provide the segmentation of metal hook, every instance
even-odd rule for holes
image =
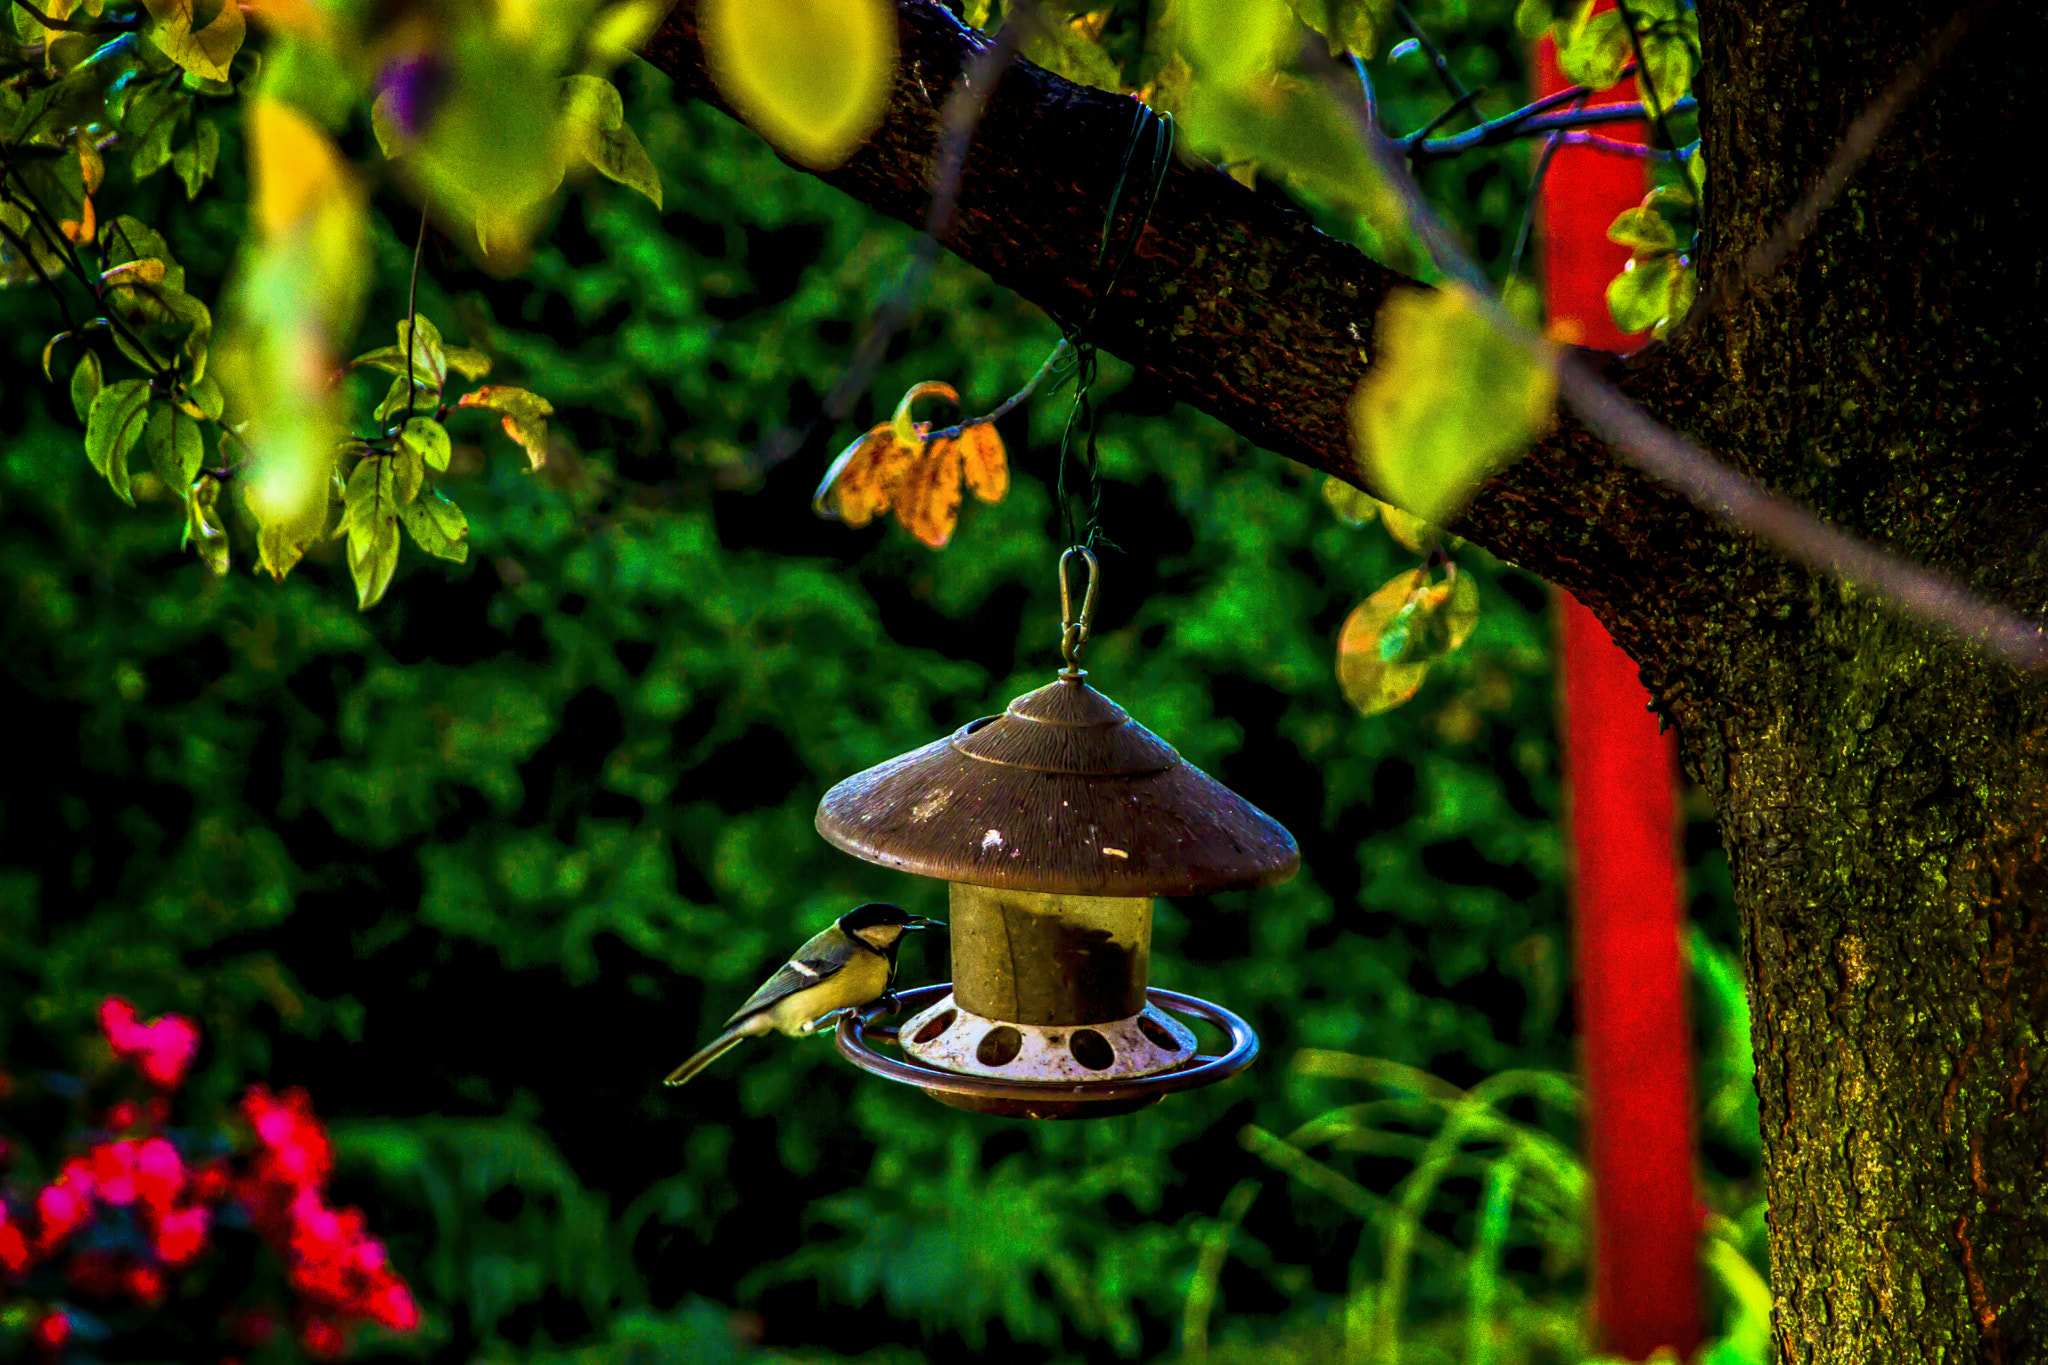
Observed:
[[[1063,551],[1058,564],[1062,610],[1062,650],[1066,665],[1065,673],[1078,676],[1080,672],[1078,658],[1081,649],[1089,639],[1098,592],[1099,562],[1093,552],[1085,546],[1075,545]],[[1070,560],[1077,554],[1085,560],[1087,573],[1085,590],[1078,619],[1073,611],[1068,566]]]

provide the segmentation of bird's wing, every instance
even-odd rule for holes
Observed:
[[[763,1012],[790,995],[818,984],[844,970],[855,953],[864,950],[842,934],[829,930],[806,943],[749,998],[726,1023],[728,1027],[752,1015]]]

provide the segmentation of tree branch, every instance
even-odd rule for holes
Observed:
[[[1270,450],[1360,486],[1365,482],[1352,456],[1348,404],[1375,355],[1375,319],[1389,292],[1411,281],[1315,229],[1306,216],[1261,197],[1211,167],[1175,161],[1158,193],[1149,224],[1099,315],[1093,337],[1150,381]],[[966,160],[953,222],[939,237],[946,248],[1062,321],[1088,315],[1102,217],[1117,178],[1131,120],[1131,100],[1070,83],[1019,59],[993,93]],[[1674,596],[1708,590],[1693,569],[1704,546],[1726,544],[1730,534],[1666,489],[1620,463],[1567,416],[1536,449],[1492,479],[1458,524],[1459,533],[1595,602],[1657,591]],[[921,229],[929,213],[947,94],[990,41],[929,0],[898,0],[900,68],[883,124],[846,164],[820,177],[877,211]],[[680,0],[642,54],[676,81],[675,95],[726,108],[704,67],[692,0]],[[1661,412],[1683,399],[1656,364],[1637,364],[1628,370],[1630,392]]]

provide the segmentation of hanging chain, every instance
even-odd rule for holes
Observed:
[[[1133,119],[1119,176],[1109,199],[1094,267],[1094,287],[1089,306],[1079,323],[1062,331],[1073,349],[1070,373],[1075,385],[1073,403],[1062,437],[1056,476],[1056,499],[1068,545],[1110,544],[1100,531],[1101,487],[1094,404],[1090,394],[1097,372],[1096,349],[1089,336],[1102,305],[1111,294],[1147,225],[1171,164],[1176,129],[1171,114],[1157,114],[1141,101],[1134,101]],[[1141,146],[1150,137],[1150,180],[1134,226],[1120,239],[1113,239],[1114,227]],[[1089,496],[1085,526],[1078,527],[1067,489],[1067,472],[1077,427],[1082,431],[1079,453],[1088,477]]]
[[[1065,662],[1064,675],[1080,677],[1079,657],[1081,650],[1090,637],[1098,593],[1099,560],[1089,547],[1077,544],[1063,551],[1058,563],[1062,616],[1062,651]],[[1068,565],[1076,555],[1085,560],[1086,582],[1078,617],[1074,611]]]

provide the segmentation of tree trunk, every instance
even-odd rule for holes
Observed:
[[[1784,562],[1633,471],[1565,417],[1536,450],[1489,481],[1454,529],[1570,590],[1639,662],[1659,712],[1679,727],[1687,770],[1715,799],[1742,912],[1755,1028],[1780,1354],[1784,1362],[2037,1362],[2048,1358],[2048,1110],[2036,1073],[2048,1060],[2048,695],[2041,684],[1904,623],[1876,602]],[[1724,458],[1839,524],[2031,613],[2048,605],[2048,461],[2041,450],[2044,334],[2039,211],[2020,140],[2045,51],[2041,7],[2011,1],[1965,11],[1967,30],[1787,264],[1734,303],[1612,371],[1638,401]],[[1343,408],[1373,354],[1373,315],[1399,277],[1205,168],[1175,166],[1097,339],[1172,391],[1281,453],[1362,484],[1349,452]],[[1702,297],[1784,218],[1873,99],[1951,22],[1951,11],[1821,0],[1754,6],[1702,0],[1702,124],[1710,171]],[[970,153],[950,249],[1060,317],[1079,316],[1129,105],[1019,63],[1002,80]],[[830,181],[883,211],[921,225],[931,180],[939,106],[979,40],[926,0],[900,0],[903,70],[884,126]],[[647,49],[685,96],[713,100],[685,0]]]

